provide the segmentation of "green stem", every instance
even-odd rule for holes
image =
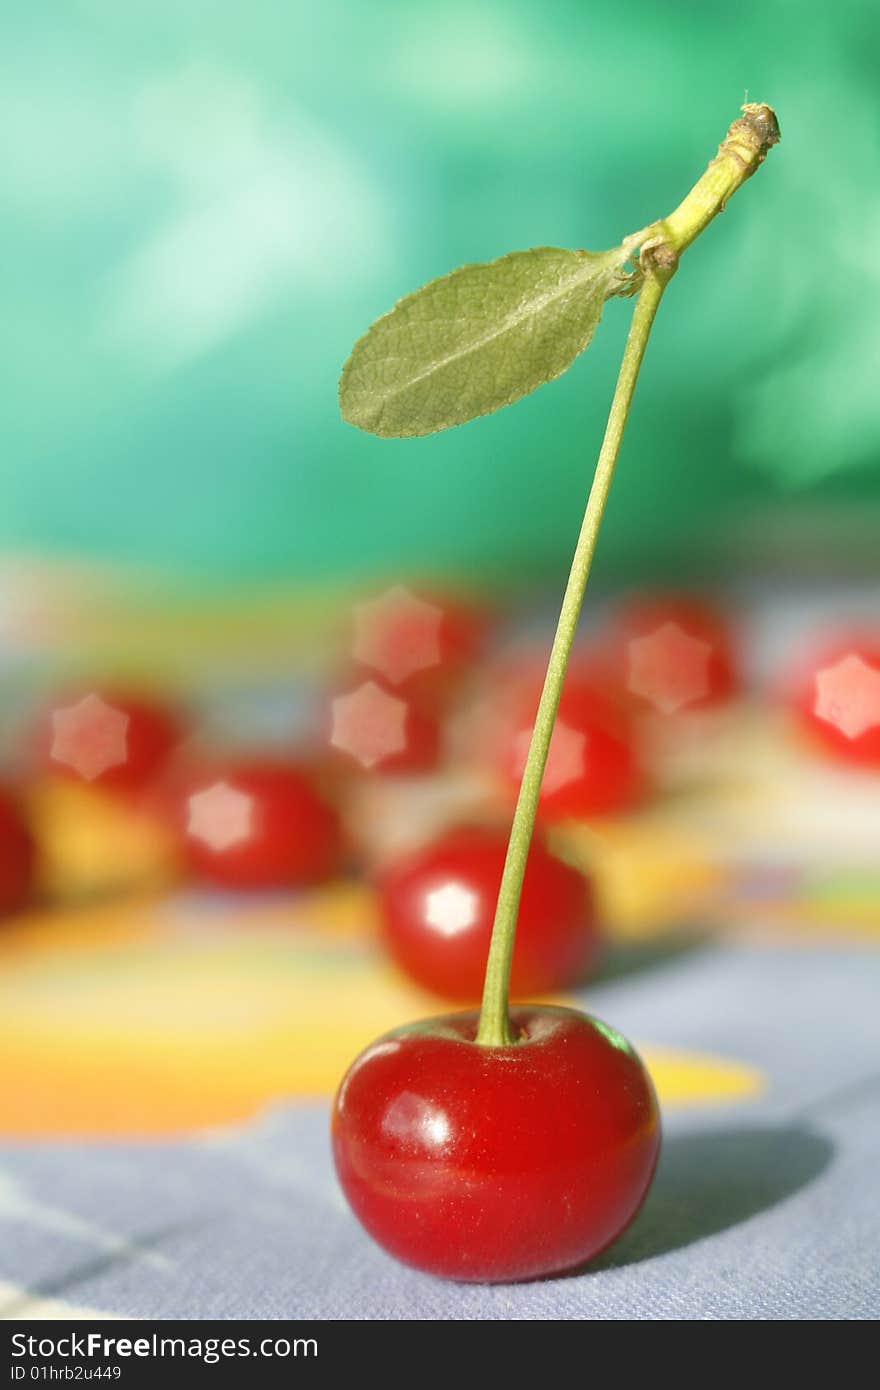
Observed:
[[[509,1018],[509,984],[519,903],[541,786],[560,698],[601,523],[635,387],[653,322],[665,288],[677,268],[679,255],[723,208],[730,196],[755,171],[779,136],[775,115],[770,107],[754,104],[743,108],[743,115],[733,123],[713,162],[676,211],[638,235],[643,282],[637,299],[597,465],[560,612],[514,814],[489,951],[477,1042],[486,1046],[503,1046],[517,1041]]]
[[[509,982],[518,909],[540,790],[560,697],[602,519],[630,405],[651,327],[669,276],[648,273],[638,295],[604,437],[563,601],[516,805],[499,895],[488,960],[477,1042],[494,1047],[515,1041],[508,1012]]]
[[[769,106],[752,103],[743,107],[742,114],[731,126],[716,155],[700,179],[675,211],[658,226],[663,238],[678,254],[686,249],[724,207],[731,196],[760,166],[769,150],[781,138],[775,113]]]

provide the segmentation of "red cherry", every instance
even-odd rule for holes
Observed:
[[[13,912],[24,906],[30,894],[34,877],[35,851],[34,841],[17,802],[11,793],[5,789],[0,788],[0,915]]]
[[[189,779],[179,799],[178,812],[187,858],[195,875],[209,882],[234,889],[261,889],[289,887],[321,881],[331,875],[338,863],[342,845],[336,812],[322,799],[306,772],[281,762],[251,760],[217,765]]]
[[[331,698],[329,744],[340,760],[349,767],[372,773],[405,773],[430,770],[438,764],[441,745],[441,733],[438,721],[409,695],[371,677]]]
[[[480,999],[497,899],[507,847],[507,833],[490,828],[458,828],[393,865],[378,880],[379,905],[386,941],[395,960],[417,983],[449,999],[474,1002]],[[597,934],[592,888],[585,876],[550,853],[538,837],[532,841],[519,910],[511,983],[513,996],[531,996],[562,988],[584,973],[596,950]]]
[[[483,639],[485,622],[476,610],[459,601],[448,598],[416,594],[404,585],[395,585],[379,595],[354,605],[351,659],[397,690],[425,696],[438,694],[461,674],[477,653]]]
[[[794,678],[794,707],[801,726],[810,738],[828,753],[845,761],[873,768],[880,767],[880,634],[853,634],[848,638],[840,638],[823,647]]]
[[[726,619],[708,603],[692,597],[650,596],[630,600],[619,608],[606,646],[606,658],[614,681],[633,701],[665,715],[715,706],[729,699],[739,685],[732,637]]]
[[[160,771],[179,742],[182,731],[178,719],[164,706],[140,697],[94,690],[60,698],[47,710],[36,731],[37,752],[48,771],[120,791],[130,791],[142,789]]]
[[[562,695],[538,803],[539,813],[546,821],[615,813],[637,805],[646,790],[646,779],[636,747],[630,722],[596,689],[589,684],[567,683]],[[504,769],[512,792],[518,790],[531,738],[533,718],[515,720],[505,748]]]
[[[660,1119],[653,1087],[641,1060],[625,1040],[604,1024],[569,1009],[529,1006],[511,1011],[520,1041],[500,1048],[476,1045],[477,1013],[434,1019],[390,1033],[362,1053],[342,1080],[333,1111],[333,1147],[338,1177],[351,1207],[368,1232],[394,1256],[429,1273],[467,1281],[514,1281],[576,1269],[614,1242],[641,1206],[655,1168],[660,1142]]]

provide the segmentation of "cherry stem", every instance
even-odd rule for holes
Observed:
[[[500,888],[488,957],[477,1044],[500,1047],[518,1041],[509,1017],[509,985],[520,897],[554,725],[601,524],[638,376],[652,327],[664,290],[677,269],[679,256],[724,207],[728,199],[758,167],[780,135],[774,111],[766,105],[748,104],[730,129],[715,158],[676,211],[626,240],[638,254],[642,278],[596,469],[564,596],[518,795]]]

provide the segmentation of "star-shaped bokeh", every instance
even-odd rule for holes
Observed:
[[[552,737],[542,783],[542,793],[551,794],[571,782],[578,780],[585,773],[588,740],[586,734],[569,726],[563,719],[557,718]],[[522,732],[517,738],[515,748],[515,766],[519,776],[524,770],[532,735],[530,729]]]
[[[246,842],[253,833],[254,803],[253,797],[224,781],[219,781],[190,795],[187,804],[187,833],[214,851],[221,852]]]
[[[406,701],[385,691],[374,681],[366,681],[350,693],[338,696],[332,702],[332,729],[330,739],[332,746],[349,755],[365,769],[369,770],[392,756],[405,750],[407,745],[406,724],[408,706]]]
[[[840,731],[847,739],[856,740],[869,730],[880,726],[880,671],[867,663],[856,652],[850,652],[831,665],[817,671],[815,675],[815,698],[813,708],[816,717]]]
[[[94,781],[110,769],[124,765],[129,757],[128,740],[129,716],[109,704],[93,691],[86,695],[75,704],[55,709],[51,715],[52,735],[50,754],[52,760],[69,768],[87,781]]]
[[[399,685],[415,674],[436,667],[441,661],[440,631],[444,615],[440,607],[420,599],[404,586],[395,585],[378,597],[356,605],[354,612],[355,629],[352,654],[356,660],[379,672],[392,684]]]
[[[646,700],[662,713],[668,715],[704,699],[710,690],[709,664],[712,653],[712,644],[687,632],[678,623],[669,620],[645,635],[632,638],[627,645],[628,666],[627,687],[631,693]]]

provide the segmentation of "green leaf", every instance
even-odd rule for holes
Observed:
[[[598,323],[606,298],[632,292],[637,283],[625,269],[632,247],[622,246],[600,253],[543,247],[508,254],[491,262],[463,266],[404,297],[357,342],[341,374],[339,394],[343,418],[364,430],[387,437],[421,436],[499,409],[560,375],[587,346]]]

